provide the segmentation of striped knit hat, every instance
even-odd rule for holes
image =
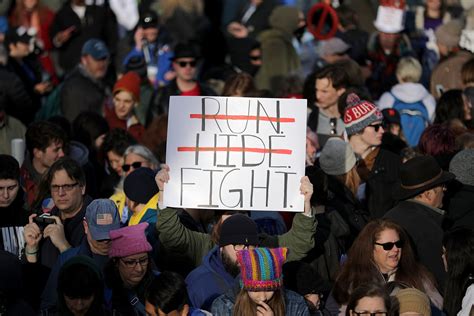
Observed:
[[[374,122],[383,120],[383,115],[373,103],[360,99],[355,93],[350,93],[346,99],[347,107],[345,111],[344,120],[346,131],[349,136],[357,133],[361,131],[366,127]]]
[[[250,291],[273,291],[281,288],[283,283],[282,266],[286,259],[288,248],[262,248],[264,247],[251,250],[244,250],[237,252],[237,258],[241,268],[241,285],[243,289]]]

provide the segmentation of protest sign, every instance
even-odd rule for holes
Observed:
[[[173,96],[170,99],[166,161],[170,168],[170,181],[165,185],[164,204],[168,206],[186,208],[227,209],[242,210],[303,211],[304,199],[299,190],[301,177],[304,176],[306,133],[306,100],[232,97],[195,97]]]

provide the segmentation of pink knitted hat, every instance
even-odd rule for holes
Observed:
[[[145,222],[136,225],[124,227],[119,229],[110,231],[109,233],[111,241],[111,247],[109,251],[109,257],[124,257],[132,255],[151,251],[152,247],[147,240],[145,235],[145,231],[149,224]]]
[[[241,268],[242,288],[249,291],[273,291],[281,288],[283,283],[282,266],[286,259],[288,248],[266,248],[260,247],[252,250],[244,250],[237,252],[237,258]]]

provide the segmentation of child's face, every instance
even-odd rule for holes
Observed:
[[[262,291],[256,292],[248,291],[248,294],[251,299],[257,304],[258,304],[263,301],[263,302],[267,302],[273,297],[274,293],[274,291]]]

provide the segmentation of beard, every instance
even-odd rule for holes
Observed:
[[[240,272],[240,268],[235,261],[234,263],[231,258],[224,252],[222,252],[221,255],[222,262],[226,271],[227,272],[234,278],[238,276]]]

